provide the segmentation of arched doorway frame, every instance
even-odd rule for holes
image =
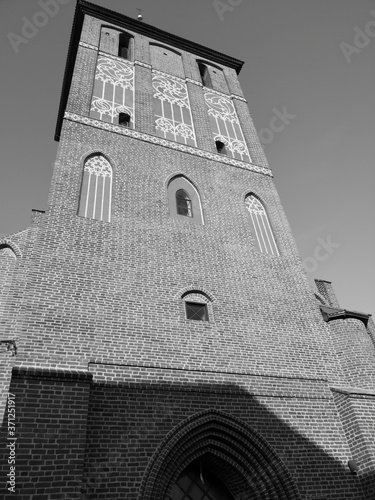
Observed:
[[[141,487],[139,500],[167,500],[169,492],[179,476],[193,461],[202,460],[223,473],[229,471],[225,482],[236,500],[301,500],[298,489],[285,465],[278,455],[262,436],[249,426],[239,419],[217,410],[207,410],[197,413],[182,422],[168,433],[155,452],[147,468]]]

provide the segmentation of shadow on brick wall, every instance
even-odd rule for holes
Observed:
[[[150,467],[150,461],[155,461],[170,440],[176,440],[175,447],[181,446],[174,429],[189,426],[194,416],[207,412],[217,411],[244,424],[264,439],[282,461],[298,488],[301,499],[362,499],[362,490],[359,477],[352,475],[347,466],[349,450],[336,420],[337,416],[332,400],[261,396],[255,397],[233,384],[216,384],[154,383],[146,384],[97,383],[93,385],[91,393],[83,490],[85,499],[120,498],[120,492],[128,499],[139,499],[139,491],[144,488],[145,476],[155,473]],[[108,481],[119,496],[108,496]],[[269,496],[248,496],[251,498],[285,498],[269,494]],[[332,450],[332,455],[322,450]],[[290,420],[290,425],[285,424],[285,420]]]
[[[276,499],[327,500],[373,499],[374,476],[353,476],[347,466],[349,450],[340,426],[332,398],[287,396],[273,394],[253,396],[236,384],[218,383],[188,383],[178,380],[178,372],[174,382],[135,382],[91,383],[89,379],[75,382],[62,379],[44,380],[13,379],[10,391],[15,393],[17,402],[16,493],[3,494],[4,500],[48,499],[81,500],[107,499],[147,500],[147,489],[153,480],[157,488],[156,470],[168,462],[168,473],[173,478],[190,458],[203,464],[203,474],[208,467],[209,473],[225,478],[224,461],[233,471],[240,462],[233,457],[240,455],[240,436],[247,434],[243,441],[243,463],[249,463],[253,470],[247,471],[248,491],[232,491],[235,500],[272,500]],[[7,440],[7,420],[1,428],[2,442],[1,475],[4,488],[9,471]],[[265,486],[264,476],[285,483],[282,487]],[[196,450],[189,449],[189,438],[194,435]],[[268,458],[270,466],[260,466],[262,458]],[[228,439],[234,443],[232,452],[227,446]],[[365,496],[361,483],[368,488]],[[175,460],[176,470],[170,470]],[[217,460],[211,458],[215,454],[217,449]]]

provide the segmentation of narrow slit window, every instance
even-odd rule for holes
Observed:
[[[199,70],[201,78],[202,84],[206,87],[212,89],[212,83],[211,78],[209,72],[208,66],[202,63],[198,63]]]
[[[130,49],[130,45],[131,37],[128,35],[123,33],[119,35],[119,41],[118,56],[124,59],[130,60],[131,58]]]
[[[185,190],[181,189],[176,192],[176,204],[177,214],[189,217],[193,217],[192,208],[192,203],[187,192]]]
[[[185,302],[186,312],[186,318],[191,320],[204,321],[208,321],[208,317],[207,304],[196,303],[192,302]]]

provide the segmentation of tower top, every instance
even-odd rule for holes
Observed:
[[[85,15],[87,15],[132,31],[172,46],[195,54],[203,58],[234,69],[238,75],[243,65],[243,61],[237,59],[178,36],[169,33],[145,23],[97,5],[91,3],[84,0],[78,0],[76,6],[66,65],[55,133],[55,140],[59,141],[64,112],[66,107],[72,77],[82,28]]]

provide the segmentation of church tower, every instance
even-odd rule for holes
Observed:
[[[31,229],[3,243],[12,283],[3,310],[4,339],[17,346],[17,354],[8,356],[3,385],[16,402],[16,491],[20,498],[142,500],[370,500],[375,493],[375,364],[374,331],[369,315],[340,309],[329,283],[320,280],[316,294],[311,290],[237,77],[243,62],[104,8],[79,0],[76,9],[55,135],[59,144],[46,213],[35,212]],[[1,477],[9,473],[9,448],[5,448]],[[12,404],[4,392],[2,402],[6,417]],[[4,419],[4,443],[10,419]],[[3,498],[15,498],[9,490]]]

